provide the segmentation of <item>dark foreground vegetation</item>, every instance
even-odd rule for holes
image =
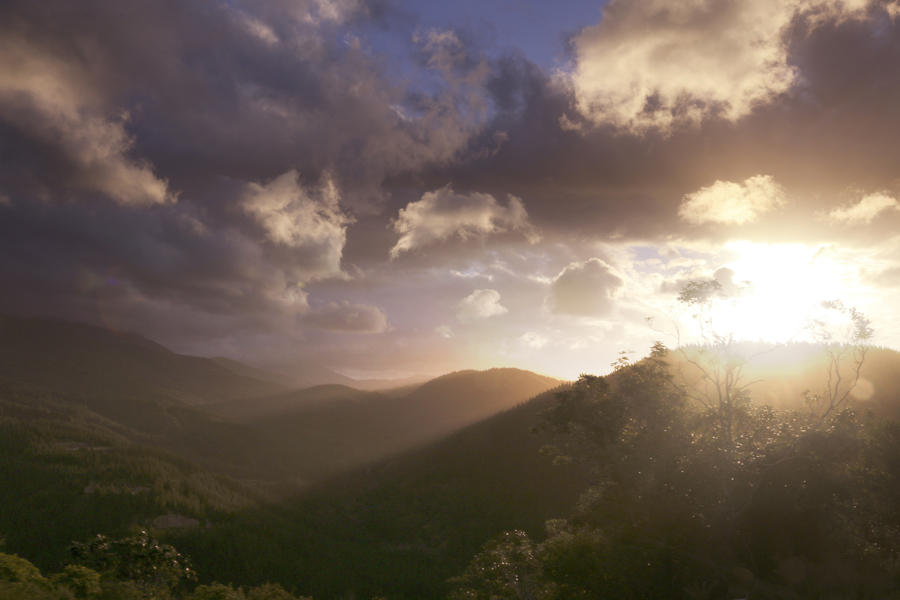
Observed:
[[[773,375],[757,384],[738,347],[670,351],[657,344],[649,357],[633,364],[623,359],[607,377],[585,376],[426,445],[297,489],[278,478],[285,466],[311,460],[289,454],[310,445],[275,444],[266,430],[300,436],[310,415],[336,414],[359,429],[379,407],[443,398],[414,412],[424,428],[458,396],[470,412],[484,393],[496,400],[497,376],[512,377],[507,386],[526,391],[541,382],[522,372],[463,374],[418,390],[369,395],[341,389],[287,394],[255,380],[233,380],[260,392],[267,415],[238,422],[206,410],[222,385],[206,386],[204,372],[222,376],[213,366],[177,371],[160,387],[134,367],[128,374],[141,386],[126,393],[93,384],[103,375],[67,355],[70,375],[38,386],[38,368],[19,380],[8,370],[0,385],[0,599],[127,598],[251,600],[303,598],[504,599],[682,598],[687,599],[900,598],[900,426],[897,422],[898,354],[856,345],[793,348],[789,353],[819,356],[798,375]],[[263,482],[240,477],[257,463],[269,479]],[[154,355],[185,368],[177,359],[154,347]],[[191,387],[191,407],[177,401]],[[77,393],[65,392],[77,374]],[[241,408],[229,397],[228,410]]]
[[[548,521],[545,534],[537,538],[512,530],[490,541],[455,581],[451,598],[566,598],[900,598],[900,425],[850,408],[828,407],[814,398],[805,409],[779,412],[755,404],[735,385],[725,394],[727,367],[720,371],[722,385],[698,408],[692,393],[673,382],[664,348],[657,346],[649,359],[617,370],[610,378],[583,376],[548,415],[547,426],[560,434],[556,460],[585,462],[592,468],[592,483],[567,519]]]

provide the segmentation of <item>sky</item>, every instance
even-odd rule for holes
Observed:
[[[606,372],[622,350],[640,357],[656,339],[673,346],[703,339],[694,310],[677,298],[688,281],[717,282],[711,312],[717,331],[775,343],[812,339],[842,341],[851,306],[872,321],[872,343],[900,349],[900,323],[894,309],[900,283],[900,4],[895,0],[614,0],[604,2],[345,0],[5,1],[0,11],[0,312],[77,320],[142,334],[180,352],[233,358],[282,370],[317,364],[359,379],[435,375],[458,369],[516,366],[563,378]]]

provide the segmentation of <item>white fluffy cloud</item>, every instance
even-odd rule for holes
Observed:
[[[457,307],[457,317],[460,322],[469,322],[500,315],[507,313],[508,309],[500,303],[501,295],[497,290],[491,289],[478,289],[473,292],[462,300]]]
[[[127,121],[126,114],[109,115],[102,99],[93,85],[91,74],[61,57],[50,55],[32,46],[26,40],[6,33],[0,40],[0,111],[16,122],[18,127],[34,138],[57,148],[74,167],[73,174],[67,183],[75,187],[98,192],[121,204],[132,205],[150,205],[175,201],[175,195],[169,191],[167,182],[156,176],[147,162],[129,156],[133,143],[124,126]]]
[[[399,212],[393,223],[394,230],[401,236],[390,252],[392,258],[411,250],[454,237],[465,239],[510,231],[521,231],[532,243],[539,239],[530,221],[521,199],[510,195],[506,206],[501,205],[491,194],[474,192],[469,194],[457,194],[449,185],[423,195],[420,200],[411,202]]]
[[[341,263],[343,248],[346,241],[346,227],[351,221],[340,209],[338,191],[331,179],[326,176],[318,190],[310,190],[302,187],[297,171],[290,170],[267,184],[250,183],[246,185],[242,208],[260,224],[271,242],[300,251],[307,255],[305,270],[310,278],[342,276]]]
[[[601,22],[582,31],[573,40],[577,61],[572,80],[580,113],[596,124],[609,123],[619,128],[639,132],[654,128],[665,132],[678,123],[697,123],[712,114],[736,121],[789,89],[797,79],[796,71],[789,61],[786,33],[795,18],[804,18],[813,24],[830,19],[843,19],[863,15],[869,0],[738,0],[726,2],[719,0],[613,0],[604,8]]]
[[[695,224],[709,223],[732,224],[741,224],[754,221],[762,214],[770,211],[784,204],[784,190],[770,175],[757,175],[747,179],[742,183],[718,181],[695,192],[685,195],[679,209],[679,216],[686,221]]]
[[[836,208],[828,213],[829,219],[835,222],[850,225],[868,224],[878,215],[887,210],[900,210],[900,205],[896,199],[882,191],[864,196],[858,203]]]
[[[582,262],[572,262],[562,270],[552,282],[549,302],[551,310],[556,313],[583,316],[599,316],[610,312],[616,291],[623,285],[623,281],[606,262],[598,258],[592,258]]]

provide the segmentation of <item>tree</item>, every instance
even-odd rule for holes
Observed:
[[[736,426],[748,409],[750,398],[749,388],[755,383],[744,376],[744,370],[749,358],[731,332],[719,330],[714,322],[712,309],[715,301],[723,296],[722,286],[716,279],[688,281],[680,290],[678,301],[693,310],[693,316],[699,328],[701,342],[693,351],[680,346],[678,350],[685,361],[699,373],[700,385],[686,385],[685,393],[703,407],[715,425],[715,434],[722,449],[730,453],[735,447]]]
[[[825,346],[826,359],[824,388],[819,392],[806,391],[806,401],[818,424],[847,407],[851,395],[860,381],[861,371],[867,355],[868,344],[874,333],[869,319],[854,307],[848,307],[838,300],[822,302],[823,309],[839,316],[838,323],[821,318],[812,320],[810,328],[817,340]],[[846,364],[847,358],[850,362],[849,368]]]
[[[83,599],[90,599],[99,597],[102,590],[100,574],[92,569],[79,565],[66,565],[63,571],[53,576],[51,581],[58,587],[63,587],[69,590],[76,598]]]
[[[715,422],[721,449],[729,453],[734,452],[741,432],[741,421],[747,421],[752,411],[750,389],[758,381],[745,378],[745,365],[776,348],[778,344],[769,344],[761,349],[758,345],[735,339],[733,332],[721,330],[714,321],[714,304],[730,299],[717,279],[687,281],[678,294],[678,302],[689,308],[700,332],[700,343],[692,348],[678,347],[685,362],[695,370],[697,381],[687,383],[685,392],[706,410],[708,415]],[[805,331],[825,348],[825,377],[822,391],[806,391],[805,398],[811,414],[813,427],[821,427],[832,417],[848,406],[851,395],[858,383],[867,352],[867,344],[874,335],[869,319],[854,307],[847,307],[839,299],[821,302],[824,314],[798,325],[798,333]]]
[[[207,585],[198,585],[187,600],[246,600],[246,597],[241,590],[228,585],[215,583]]]
[[[170,545],[161,543],[150,536],[146,530],[141,530],[138,534],[113,541],[100,533],[88,542],[74,542],[70,548],[70,552],[75,562],[95,570],[108,578],[126,581],[132,581],[145,588],[171,591],[183,583],[196,579],[195,573],[187,558]]]
[[[484,548],[473,559],[463,574],[450,582],[455,587],[450,596],[450,600],[540,600],[546,597],[541,588],[539,580],[540,563],[536,554],[536,546],[525,532],[518,530],[506,532],[485,544]]]

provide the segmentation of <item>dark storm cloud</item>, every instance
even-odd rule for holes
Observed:
[[[647,31],[622,1],[616,18],[572,36],[574,73],[548,73],[517,52],[486,54],[464,31],[418,28],[408,14],[393,21],[389,4],[346,0],[254,2],[13,2],[0,4],[0,277],[11,293],[0,298],[0,311],[41,312],[109,322],[185,343],[223,332],[285,349],[328,348],[332,356],[371,353],[374,336],[328,342],[332,331],[378,332],[412,357],[428,346],[411,329],[433,335],[436,319],[453,319],[455,303],[476,289],[497,291],[511,310],[504,322],[528,321],[526,301],[539,308],[550,281],[570,264],[590,265],[598,241],[729,236],[797,236],[798,223],[838,237],[864,239],[896,231],[900,214],[883,199],[898,197],[900,102],[900,22],[879,6],[838,19],[825,2],[807,2],[767,39],[794,77],[776,93],[757,94],[752,61],[742,62],[740,111],[710,110],[688,123],[629,127],[627,104],[605,113],[584,103],[588,61],[601,61],[604,30],[624,44],[645,44]],[[364,35],[368,26],[400,39],[410,63],[402,67]],[[727,33],[747,3],[740,2],[711,20]],[[763,181],[780,191],[777,200],[762,202],[747,183]],[[660,86],[655,109],[672,111],[671,88]],[[739,189],[744,195],[723,208],[716,193]],[[669,71],[651,63],[642,73],[659,79]],[[442,316],[425,316],[423,306],[439,306]],[[671,30],[677,20],[653,25]],[[720,105],[729,87],[718,86]],[[698,205],[704,214],[678,209]]]
[[[300,165],[315,178],[322,169],[336,169],[340,179],[377,184],[385,172],[452,155],[466,130],[450,103],[460,100],[451,91],[422,99],[430,123],[406,123],[393,108],[403,104],[405,90],[387,83],[380,62],[338,28],[342,22],[364,11],[362,5],[346,3],[352,10],[339,8],[341,3],[320,2],[237,4],[198,2],[146,3],[46,3],[7,4],[5,37],[28,39],[27,54],[42,57],[53,67],[78,77],[89,75],[83,85],[110,116],[128,110],[127,129],[135,138],[134,151],[172,178],[183,179],[221,175],[244,180],[270,178]],[[424,38],[422,52],[433,58],[430,69],[452,78],[451,87],[460,87],[467,77],[448,64],[459,51],[451,42]],[[34,128],[27,123],[20,125],[26,135]]]
[[[247,325],[295,328],[298,323],[371,331],[381,328],[369,307],[346,319],[346,305],[297,320],[309,310],[303,285],[316,279],[345,276],[341,264],[350,210],[365,214],[380,210],[384,175],[451,158],[478,124],[482,110],[476,90],[488,69],[477,60],[462,60],[466,50],[453,35],[427,31],[419,42],[419,53],[437,85],[416,99],[415,119],[403,114],[411,99],[406,89],[391,82],[383,63],[345,29],[356,20],[378,18],[379,6],[340,0],[304,2],[122,2],[8,2],[0,10],[0,139],[4,284],[16,293],[3,296],[2,310],[50,312],[92,320],[118,313],[130,326],[159,333],[157,320],[200,325],[197,314],[213,315],[215,328],[230,318]],[[326,180],[331,187],[327,193],[316,191]]]
[[[537,226],[548,232],[647,239],[666,235],[760,235],[777,222],[792,224],[782,235],[797,235],[797,224],[809,224],[813,213],[860,200],[857,193],[896,192],[900,160],[892,148],[900,130],[900,21],[878,5],[843,15],[831,11],[829,3],[812,3],[816,9],[799,10],[769,40],[773,47],[782,49],[786,68],[796,75],[785,89],[741,106],[740,117],[712,111],[698,122],[677,122],[665,130],[649,127],[636,131],[618,129],[613,122],[582,115],[570,80],[546,74],[522,57],[510,56],[500,60],[488,88],[496,105],[503,108],[471,146],[472,161],[432,173],[435,184],[453,180],[458,190],[512,193],[522,198]],[[773,213],[756,228],[718,223],[699,228],[679,218],[678,209],[684,197],[719,182],[738,184],[760,175],[785,188],[785,212]],[[642,43],[650,31],[635,20],[623,32],[622,43]],[[483,154],[498,131],[505,141],[495,154]],[[747,72],[747,85],[752,87],[752,73]]]

